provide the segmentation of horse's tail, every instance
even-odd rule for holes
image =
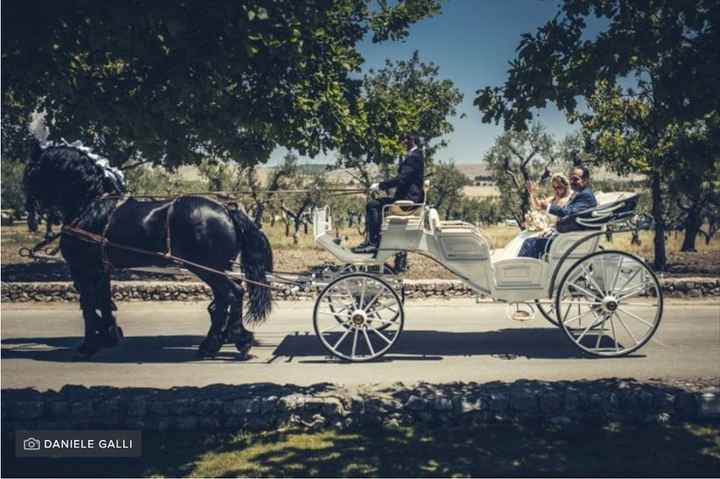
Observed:
[[[230,215],[233,221],[240,246],[240,252],[243,271],[248,280],[270,285],[265,273],[271,272],[273,267],[273,260],[272,251],[268,239],[260,229],[255,225],[251,219],[238,209],[230,209]],[[272,296],[270,288],[248,282],[249,296],[250,300],[247,317],[249,322],[259,323],[266,320],[271,311]]]

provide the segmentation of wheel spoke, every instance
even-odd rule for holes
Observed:
[[[611,327],[611,331],[615,347],[615,351],[618,352],[619,350],[619,344],[618,344],[616,332],[613,319],[612,316],[614,316],[614,312],[610,315],[609,320]]]
[[[622,312],[627,315],[639,321],[649,327],[652,328],[655,326],[642,318],[634,314],[619,307],[616,310]]]
[[[317,311],[317,314],[336,317],[340,315],[341,315],[342,311],[347,309],[347,307],[342,308],[342,309],[335,312],[319,311]]]
[[[394,313],[394,314],[398,314],[398,311],[397,311],[386,305],[382,305],[380,308],[376,308],[373,310],[374,311],[367,314],[373,314],[373,312],[381,311],[386,309]]]
[[[634,297],[642,293],[646,290],[646,285],[644,284],[641,286],[637,287],[631,292],[617,298],[618,303],[619,302],[623,301],[626,299]]]
[[[363,329],[363,334],[365,338],[367,344],[372,356],[376,355],[375,354],[375,352],[370,341],[368,334],[366,329]]]
[[[626,288],[637,275],[640,271],[643,268],[637,268],[633,274],[627,279],[623,285],[619,290],[623,292]]]
[[[332,349],[337,350],[337,349],[341,343],[350,332],[350,329],[346,329],[346,330],[335,344]]]
[[[604,290],[599,286],[593,277],[593,273],[583,264],[581,267],[585,273],[585,277],[588,279],[601,295],[604,294]]]
[[[373,328],[373,329],[370,330],[374,332],[383,339],[388,345],[392,344],[392,341],[379,331]]]
[[[597,320],[590,324],[575,341],[579,344],[583,338],[589,331],[591,329],[602,324],[606,319],[599,318],[601,320]],[[592,309],[591,312],[593,312]]]
[[[575,316],[568,320],[563,319],[563,324],[567,324],[577,320],[586,315],[589,313],[595,312],[591,309],[590,309],[584,313],[579,314]],[[571,307],[567,309],[570,311]]]
[[[321,331],[320,330],[320,334],[324,334],[340,327],[346,327],[349,322],[350,321],[347,321],[343,322],[339,322],[334,325],[327,328]]]
[[[354,328],[354,334],[352,348],[351,357],[354,358],[356,354],[357,341],[358,337],[358,328]]]
[[[601,340],[604,336],[604,334],[597,334],[597,338],[595,346],[595,349],[599,349]],[[607,321],[607,318],[606,319]]]
[[[364,305],[366,289],[367,287],[367,281],[365,277],[363,277],[362,282],[362,287],[360,299],[358,305],[358,309],[364,309]]]
[[[351,300],[353,308],[356,309],[358,309],[357,302],[356,304],[355,298],[352,294],[348,288],[344,283],[343,285],[342,285],[346,292],[349,296]]]
[[[620,261],[613,280],[612,283],[611,289],[608,291],[614,291],[619,277],[622,269],[622,265],[624,260],[624,256],[620,256]]]
[[[367,312],[374,304],[385,292],[385,288],[381,288],[378,292],[367,304],[363,309],[363,311]]]
[[[601,299],[600,297],[586,289],[579,286],[575,283],[574,282],[570,282],[567,287],[572,287],[579,291],[584,293],[592,298],[597,299]]]
[[[619,315],[616,310],[613,315],[617,317],[617,318],[623,328],[633,340],[636,346],[639,342],[632,332],[627,326]]]
[[[384,325],[391,325],[395,323],[395,321],[391,320],[387,320],[383,319],[378,316],[377,322],[379,322],[383,324]],[[370,329],[375,329],[371,327]]]

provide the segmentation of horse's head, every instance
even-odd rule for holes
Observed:
[[[43,149],[36,143],[24,174],[24,186],[27,202],[29,228],[33,228],[37,221],[36,216],[38,212],[59,209],[62,213],[64,222],[72,220],[90,203],[104,194],[117,194],[123,192],[115,181],[108,181],[104,168],[82,150],[72,146],[51,146]]]

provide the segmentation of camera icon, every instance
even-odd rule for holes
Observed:
[[[23,449],[26,451],[39,451],[41,448],[41,441],[38,439],[33,437],[29,437],[23,441]]]

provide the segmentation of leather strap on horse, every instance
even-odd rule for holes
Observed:
[[[218,270],[166,253],[155,251],[146,250],[129,246],[118,244],[108,240],[105,236],[90,232],[74,226],[67,225],[62,228],[62,233],[68,234],[84,241],[99,244],[104,248],[109,247],[164,259],[168,260],[180,265],[191,266],[198,269],[212,273],[224,276],[228,279],[235,282],[243,281],[247,283],[277,291],[287,291],[283,288],[278,287],[244,278],[241,279],[235,278],[223,271]]]
[[[46,238],[39,242],[31,248],[21,247],[18,252],[21,257],[24,257],[36,259],[49,259],[41,256],[37,256],[36,253],[42,249],[49,245],[58,239],[62,234],[62,232],[58,232]],[[49,256],[54,256],[57,252],[57,248],[52,250],[45,250],[44,253]]]

